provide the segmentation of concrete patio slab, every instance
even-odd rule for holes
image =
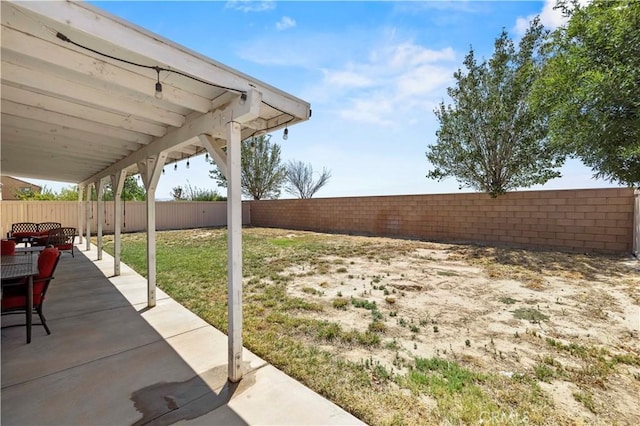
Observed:
[[[56,425],[193,424],[221,425],[286,424],[363,424],[359,420],[267,363],[247,350],[243,351],[244,378],[238,383],[227,382],[227,336],[158,290],[157,305],[151,309],[146,308],[146,280],[122,264],[123,275],[109,278],[113,273],[113,259],[105,253],[99,262],[93,246],[91,251],[78,253],[75,258],[63,255],[45,303],[45,312],[52,334],[47,336],[41,326],[34,326],[32,344],[26,345],[24,326],[2,329],[1,421],[3,425]],[[23,321],[22,315],[9,319],[3,318],[3,326],[10,321]]]

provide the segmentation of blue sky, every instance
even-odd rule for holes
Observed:
[[[436,141],[437,122],[432,110],[443,100],[447,103],[446,88],[454,83],[453,72],[461,67],[465,55],[472,46],[478,57],[491,57],[495,39],[505,27],[516,40],[533,16],[541,14],[543,23],[551,29],[563,22],[549,1],[518,1],[338,2],[249,1],[209,2],[92,2],[100,8],[310,102],[314,113],[310,121],[289,128],[289,140],[283,141],[281,132],[273,133],[272,141],[281,145],[283,161],[298,160],[312,164],[314,170],[331,169],[332,177],[315,197],[441,193],[460,192],[455,178],[439,182],[425,177],[430,167],[425,156],[426,147]],[[189,171],[182,162],[175,172],[171,166],[160,180],[157,192],[158,199],[168,199],[173,187],[188,184],[201,188],[216,188],[215,180],[210,179],[204,158],[191,159]],[[564,176],[535,189],[584,188],[610,186],[607,182],[592,180],[592,171],[573,159],[561,170]],[[45,183],[55,190],[66,185]]]

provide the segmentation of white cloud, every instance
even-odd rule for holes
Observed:
[[[335,87],[344,88],[362,88],[371,86],[375,83],[370,78],[362,74],[351,70],[331,71],[325,69],[323,71],[325,84]]]
[[[280,31],[295,27],[297,22],[293,19],[287,16],[283,16],[280,21],[279,20],[276,24],[276,29]]]
[[[528,28],[531,21],[538,15],[540,16],[540,22],[548,29],[553,30],[565,24],[568,19],[563,14],[561,10],[555,8],[556,0],[545,0],[542,10],[539,14],[533,14],[526,17],[518,17],[515,24],[514,29],[515,33],[522,35],[525,33]],[[579,3],[584,6],[590,2],[590,0],[579,0]]]
[[[452,63],[455,59],[455,54],[452,48],[433,50],[409,41],[405,41],[398,43],[384,45],[370,52],[367,60],[359,62],[351,62],[333,70],[323,70],[324,76],[321,87],[313,91],[322,96],[314,101],[331,103],[335,113],[345,120],[357,121],[385,125],[391,125],[424,116],[430,112],[437,103],[436,99],[441,99],[445,89],[452,81],[452,75],[455,68]]]
[[[238,10],[244,12],[261,12],[271,10],[276,7],[275,1],[273,0],[254,1],[250,0],[229,0],[226,4],[226,8]]]

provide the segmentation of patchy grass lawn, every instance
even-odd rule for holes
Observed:
[[[369,424],[439,424],[443,423],[530,424],[640,424],[640,262],[631,259],[429,243],[416,241],[336,235],[275,229],[247,228],[243,230],[244,271],[244,346]],[[157,283],[165,292],[219,329],[227,332],[227,257],[225,228],[159,232],[157,240]],[[122,260],[143,275],[146,271],[145,234],[123,235]],[[105,237],[105,250],[112,252],[112,239]]]

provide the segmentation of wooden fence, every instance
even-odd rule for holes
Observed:
[[[156,230],[162,230],[225,226],[227,222],[226,202],[184,202],[156,202]],[[70,201],[61,202],[55,201],[2,201],[0,210],[2,234],[4,237],[10,229],[12,223],[21,222],[41,222],[50,221],[59,222],[64,226],[78,227],[78,203]],[[137,232],[146,230],[146,202],[125,202],[123,208],[123,232]],[[111,234],[114,230],[114,202],[105,202],[103,206],[104,212],[103,232]],[[91,211],[91,231],[95,234],[97,227],[97,202],[92,202]],[[250,221],[250,209],[248,203],[243,203],[243,224],[248,225]],[[83,213],[85,208],[83,203]]]

